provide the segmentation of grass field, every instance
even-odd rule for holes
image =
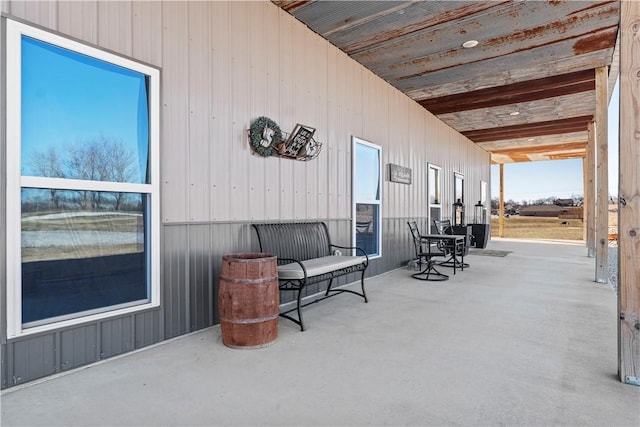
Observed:
[[[511,216],[508,218],[504,218],[504,238],[568,240],[583,240],[583,222],[579,219],[566,219],[524,216]],[[609,205],[609,216],[608,221],[609,229],[609,233],[617,233],[617,205]],[[492,216],[491,221],[491,237],[498,237],[499,229],[498,216]]]
[[[511,216],[504,219],[504,238],[540,239],[575,240],[583,240],[583,225],[582,220],[578,219],[565,220],[556,218],[535,217],[527,216]],[[492,237],[498,237],[499,227],[499,217],[492,217],[491,222],[491,233]]]

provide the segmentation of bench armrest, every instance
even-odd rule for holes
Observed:
[[[369,258],[367,253],[362,248],[353,246],[343,246],[332,244],[329,246],[332,248],[355,250],[356,250],[356,255],[358,255],[358,251],[359,251],[363,254],[362,255],[366,257],[366,264],[367,266],[369,262]]]

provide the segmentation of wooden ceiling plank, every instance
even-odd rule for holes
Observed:
[[[568,153],[564,154],[558,154],[550,155],[549,158],[551,160],[565,160],[579,158],[583,158],[587,155],[584,153]]]
[[[594,116],[584,116],[580,117],[574,117],[566,119],[521,125],[498,128],[478,129],[461,133],[474,142],[484,142],[494,140],[516,138],[523,138],[531,136],[549,135],[558,133],[571,132],[586,130],[588,122],[592,120]]]
[[[496,150],[492,150],[491,153],[501,154],[505,154],[510,155],[510,153],[527,154],[538,154],[543,153],[564,151],[584,149],[586,146],[586,142],[581,142],[577,143],[536,146],[521,147],[507,148]]]
[[[575,57],[550,58],[546,61],[540,61],[522,66],[514,66],[506,68],[494,68],[494,64],[476,63],[458,67],[447,71],[433,73],[423,76],[422,81],[424,85],[411,90],[407,90],[406,94],[413,99],[423,99],[461,93],[508,84],[573,72],[587,69],[591,70],[606,64],[614,49],[605,51],[599,51]],[[468,68],[474,72],[467,72],[464,68]]]
[[[584,131],[582,132],[578,132],[558,134],[536,137],[526,138],[522,138],[484,142],[477,143],[477,145],[487,151],[499,150],[504,148],[521,146],[542,145],[551,145],[567,143],[585,143],[588,139],[588,133]]]
[[[488,108],[502,105],[526,102],[587,91],[595,90],[595,78],[592,70],[583,70],[581,71],[537,79],[457,94],[421,100],[417,102],[435,115],[482,108]]]
[[[443,84],[448,82],[474,78],[475,72],[479,71],[483,74],[492,70],[497,73],[501,70],[522,69],[542,65],[547,67],[556,60],[562,58],[575,58],[576,56],[573,51],[574,44],[579,42],[581,38],[564,40],[547,45],[521,49],[509,55],[479,57],[475,62],[461,62],[459,58],[456,62],[451,62],[445,65],[437,58],[427,58],[409,69],[404,67],[392,65],[393,69],[384,69],[372,67],[363,62],[365,66],[400,90],[405,92],[434,85]],[[602,49],[594,49],[594,52],[600,52],[603,64],[609,62],[613,51],[618,27],[613,26],[606,30],[605,34],[611,41],[611,45]],[[556,70],[552,70],[552,75],[559,74]]]
[[[412,34],[475,14],[482,13],[489,9],[496,8],[510,1],[482,2],[475,1],[455,2],[428,2],[418,1],[403,10],[402,16],[398,17],[402,22],[401,26],[390,16],[370,21],[363,25],[359,25],[356,32],[352,26],[333,33],[328,39],[337,46],[350,55],[362,52],[372,48],[378,48],[391,43],[398,38]]]
[[[318,0],[299,0],[295,1],[291,0],[272,0],[272,2],[284,10],[292,14],[293,14],[301,8]]]
[[[473,110],[442,114],[437,115],[438,118],[457,130],[463,132],[475,129],[494,128],[502,128],[507,126],[522,125],[534,122],[542,122],[556,120],[561,117],[591,116],[595,114],[595,96],[593,92],[583,92],[578,94],[562,96],[550,99],[533,101],[525,103],[513,104]],[[519,115],[510,115],[516,111]]]
[[[491,132],[474,131],[473,135],[464,135],[468,138],[476,143],[517,138],[522,138],[526,137],[552,135],[565,131],[569,132],[574,131],[579,131],[585,129],[586,125],[571,125],[571,126],[540,128],[524,128],[516,130],[489,133]]]
[[[596,8],[575,13],[581,6],[576,2],[509,2],[483,13],[449,21],[426,30],[394,38],[364,51],[349,55],[354,59],[381,76],[395,78],[393,70],[401,70],[400,75],[407,77],[450,68],[456,65],[505,56],[539,47],[557,43],[564,40],[570,41],[570,46],[578,42],[586,48],[590,46],[592,37],[609,28],[617,25],[619,10],[617,3],[605,3]],[[480,44],[472,49],[463,49],[462,44],[471,38],[479,40]],[[402,22],[402,16],[395,17],[396,26]],[[616,35],[610,45],[613,47]],[[550,16],[557,18],[550,20]]]

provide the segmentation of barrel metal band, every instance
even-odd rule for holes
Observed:
[[[223,276],[221,274],[220,279],[221,279],[231,283],[238,284],[257,284],[275,281],[279,280],[277,276],[275,276],[257,279],[239,279]]]
[[[219,320],[226,322],[240,324],[245,324],[258,323],[271,320],[277,319],[279,316],[279,314],[269,316],[260,318],[250,319],[234,319],[222,318]]]

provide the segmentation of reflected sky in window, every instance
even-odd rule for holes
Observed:
[[[21,166],[23,175],[48,176],[34,165],[34,158],[43,153],[57,153],[57,157],[64,168],[69,168],[67,158],[70,147],[76,148],[107,141],[120,146],[125,150],[131,160],[129,177],[119,182],[146,183],[149,134],[148,101],[145,75],[43,42],[24,36],[21,43],[22,55],[22,141]],[[65,177],[71,177],[67,170]],[[110,176],[109,180],[117,180]]]
[[[355,190],[355,196],[357,200],[379,200],[380,196],[379,181],[380,166],[379,155],[379,151],[375,148],[360,144],[356,144],[356,165]]]

